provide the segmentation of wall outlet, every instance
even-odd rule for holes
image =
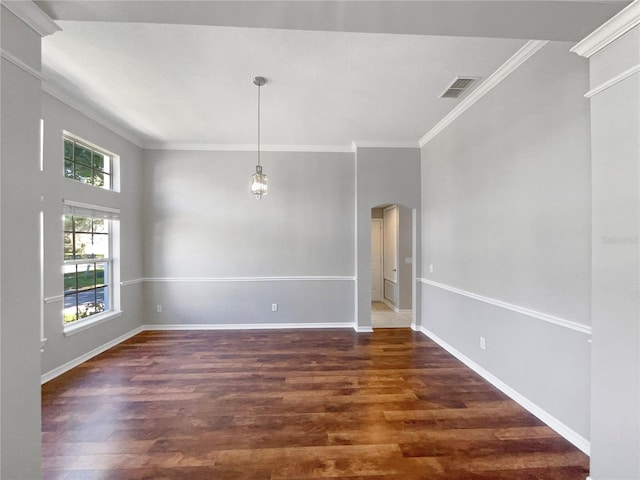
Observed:
[[[480,347],[482,350],[486,350],[486,344],[485,337],[480,336]]]
[[[162,313],[163,309],[162,305],[160,304],[159,303],[156,307],[157,314],[158,313]]]
[[[433,273],[433,266],[431,263],[429,266],[429,273]]]
[[[278,310],[278,305],[277,303],[273,303],[271,307],[271,311],[273,312],[277,312]]]

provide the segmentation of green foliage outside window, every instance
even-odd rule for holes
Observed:
[[[73,139],[68,137],[64,137],[64,176],[84,183],[107,189],[111,189],[111,157],[108,155],[77,142]]]

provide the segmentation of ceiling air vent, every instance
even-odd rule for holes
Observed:
[[[458,98],[474,84],[478,79],[477,77],[456,77],[452,83],[440,96],[440,98]]]

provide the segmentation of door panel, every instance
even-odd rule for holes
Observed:
[[[382,219],[372,219],[371,222],[371,295],[372,301],[382,301],[382,247],[383,243],[382,228]]]
[[[384,278],[394,283],[397,283],[398,253],[398,210],[395,205],[384,210],[384,223],[383,230],[384,234],[383,243],[383,266]]]

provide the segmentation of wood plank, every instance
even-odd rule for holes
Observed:
[[[588,474],[588,457],[427,338],[407,329],[383,329],[367,335],[338,329],[327,330],[229,331],[193,331],[143,332],[42,386],[43,449],[43,478],[47,480],[147,479],[238,479],[285,480],[289,479],[432,480],[502,479],[519,480],[583,480]]]

